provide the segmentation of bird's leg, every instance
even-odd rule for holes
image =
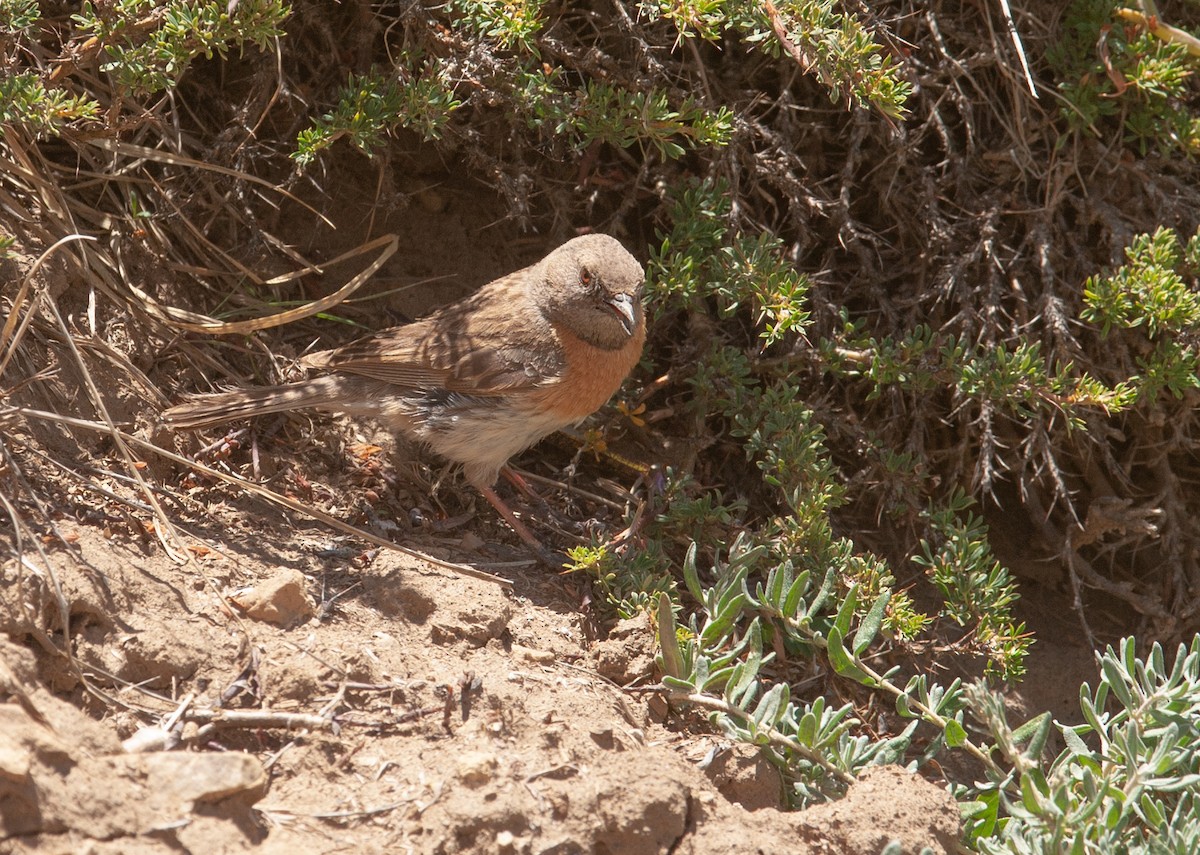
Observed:
[[[527,481],[513,469],[506,465],[501,468],[500,474],[528,499],[541,503],[546,501],[532,489]]]
[[[525,478],[515,470],[506,465],[500,469],[500,475],[510,482],[526,499],[537,504],[540,513],[551,518],[559,527],[570,527],[572,524],[570,520],[550,505],[544,497],[533,489]]]
[[[495,509],[510,526],[514,531],[535,553],[541,560],[546,561],[549,554],[525,524],[521,522],[511,510],[491,487],[476,485],[476,489]]]

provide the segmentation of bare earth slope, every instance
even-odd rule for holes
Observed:
[[[854,787],[844,801],[795,814],[779,811],[779,781],[771,767],[672,713],[666,727],[644,702],[599,675],[648,668],[652,641],[644,624],[625,626],[607,642],[588,643],[579,613],[563,600],[564,585],[537,568],[518,578],[517,593],[388,552],[347,573],[298,543],[313,542],[312,533],[224,511],[232,545],[226,558],[212,552],[194,566],[180,566],[136,545],[67,523],[74,548],[49,555],[70,610],[83,672],[111,674],[130,686],[99,704],[28,636],[0,647],[0,836],[7,851],[122,853],[181,852],[558,852],[641,853],[768,852],[877,853],[891,838],[903,840],[906,851],[947,851],[957,833],[957,810],[946,792],[899,769],[881,767]],[[46,571],[32,557],[18,585],[13,565],[5,565],[0,605],[11,635],[30,626],[17,617],[52,608]],[[139,709],[184,710],[180,750],[126,753],[120,742],[132,736],[149,748],[164,748],[141,715],[105,713],[123,702]],[[288,628],[239,614],[224,594],[274,578],[282,583],[263,597],[294,617]],[[233,717],[260,708],[277,715],[270,721],[230,721],[203,730],[203,714],[224,694]],[[354,586],[331,607],[304,615],[322,596]],[[267,614],[244,588],[235,601]],[[323,714],[337,726],[310,726]]]

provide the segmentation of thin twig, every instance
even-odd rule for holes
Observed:
[[[1022,69],[1024,78],[1031,94],[1036,100],[1039,96],[1037,89],[1030,70],[1025,51],[1010,8],[1009,0],[999,0],[1006,27],[1015,47]]]
[[[303,713],[282,712],[269,710],[229,710],[217,708],[192,708],[184,711],[183,720],[213,727],[283,729],[291,730],[302,729],[322,731],[331,729],[335,723],[332,717]]]

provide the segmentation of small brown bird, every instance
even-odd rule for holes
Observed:
[[[189,429],[262,414],[308,408],[377,418],[424,444],[443,457],[462,464],[468,480],[530,546],[540,548],[536,539],[491,488],[508,459],[555,431],[583,420],[609,400],[639,360],[645,339],[642,266],[614,238],[598,234],[572,238],[534,265],[490,282],[474,294],[411,324],[388,329],[344,346],[305,357],[300,364],[322,374],[296,383],[200,395],[162,413],[170,427]]]

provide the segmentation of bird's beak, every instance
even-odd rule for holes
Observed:
[[[614,294],[607,301],[614,310],[628,335],[633,335],[637,322],[637,309],[633,297],[628,294]]]

